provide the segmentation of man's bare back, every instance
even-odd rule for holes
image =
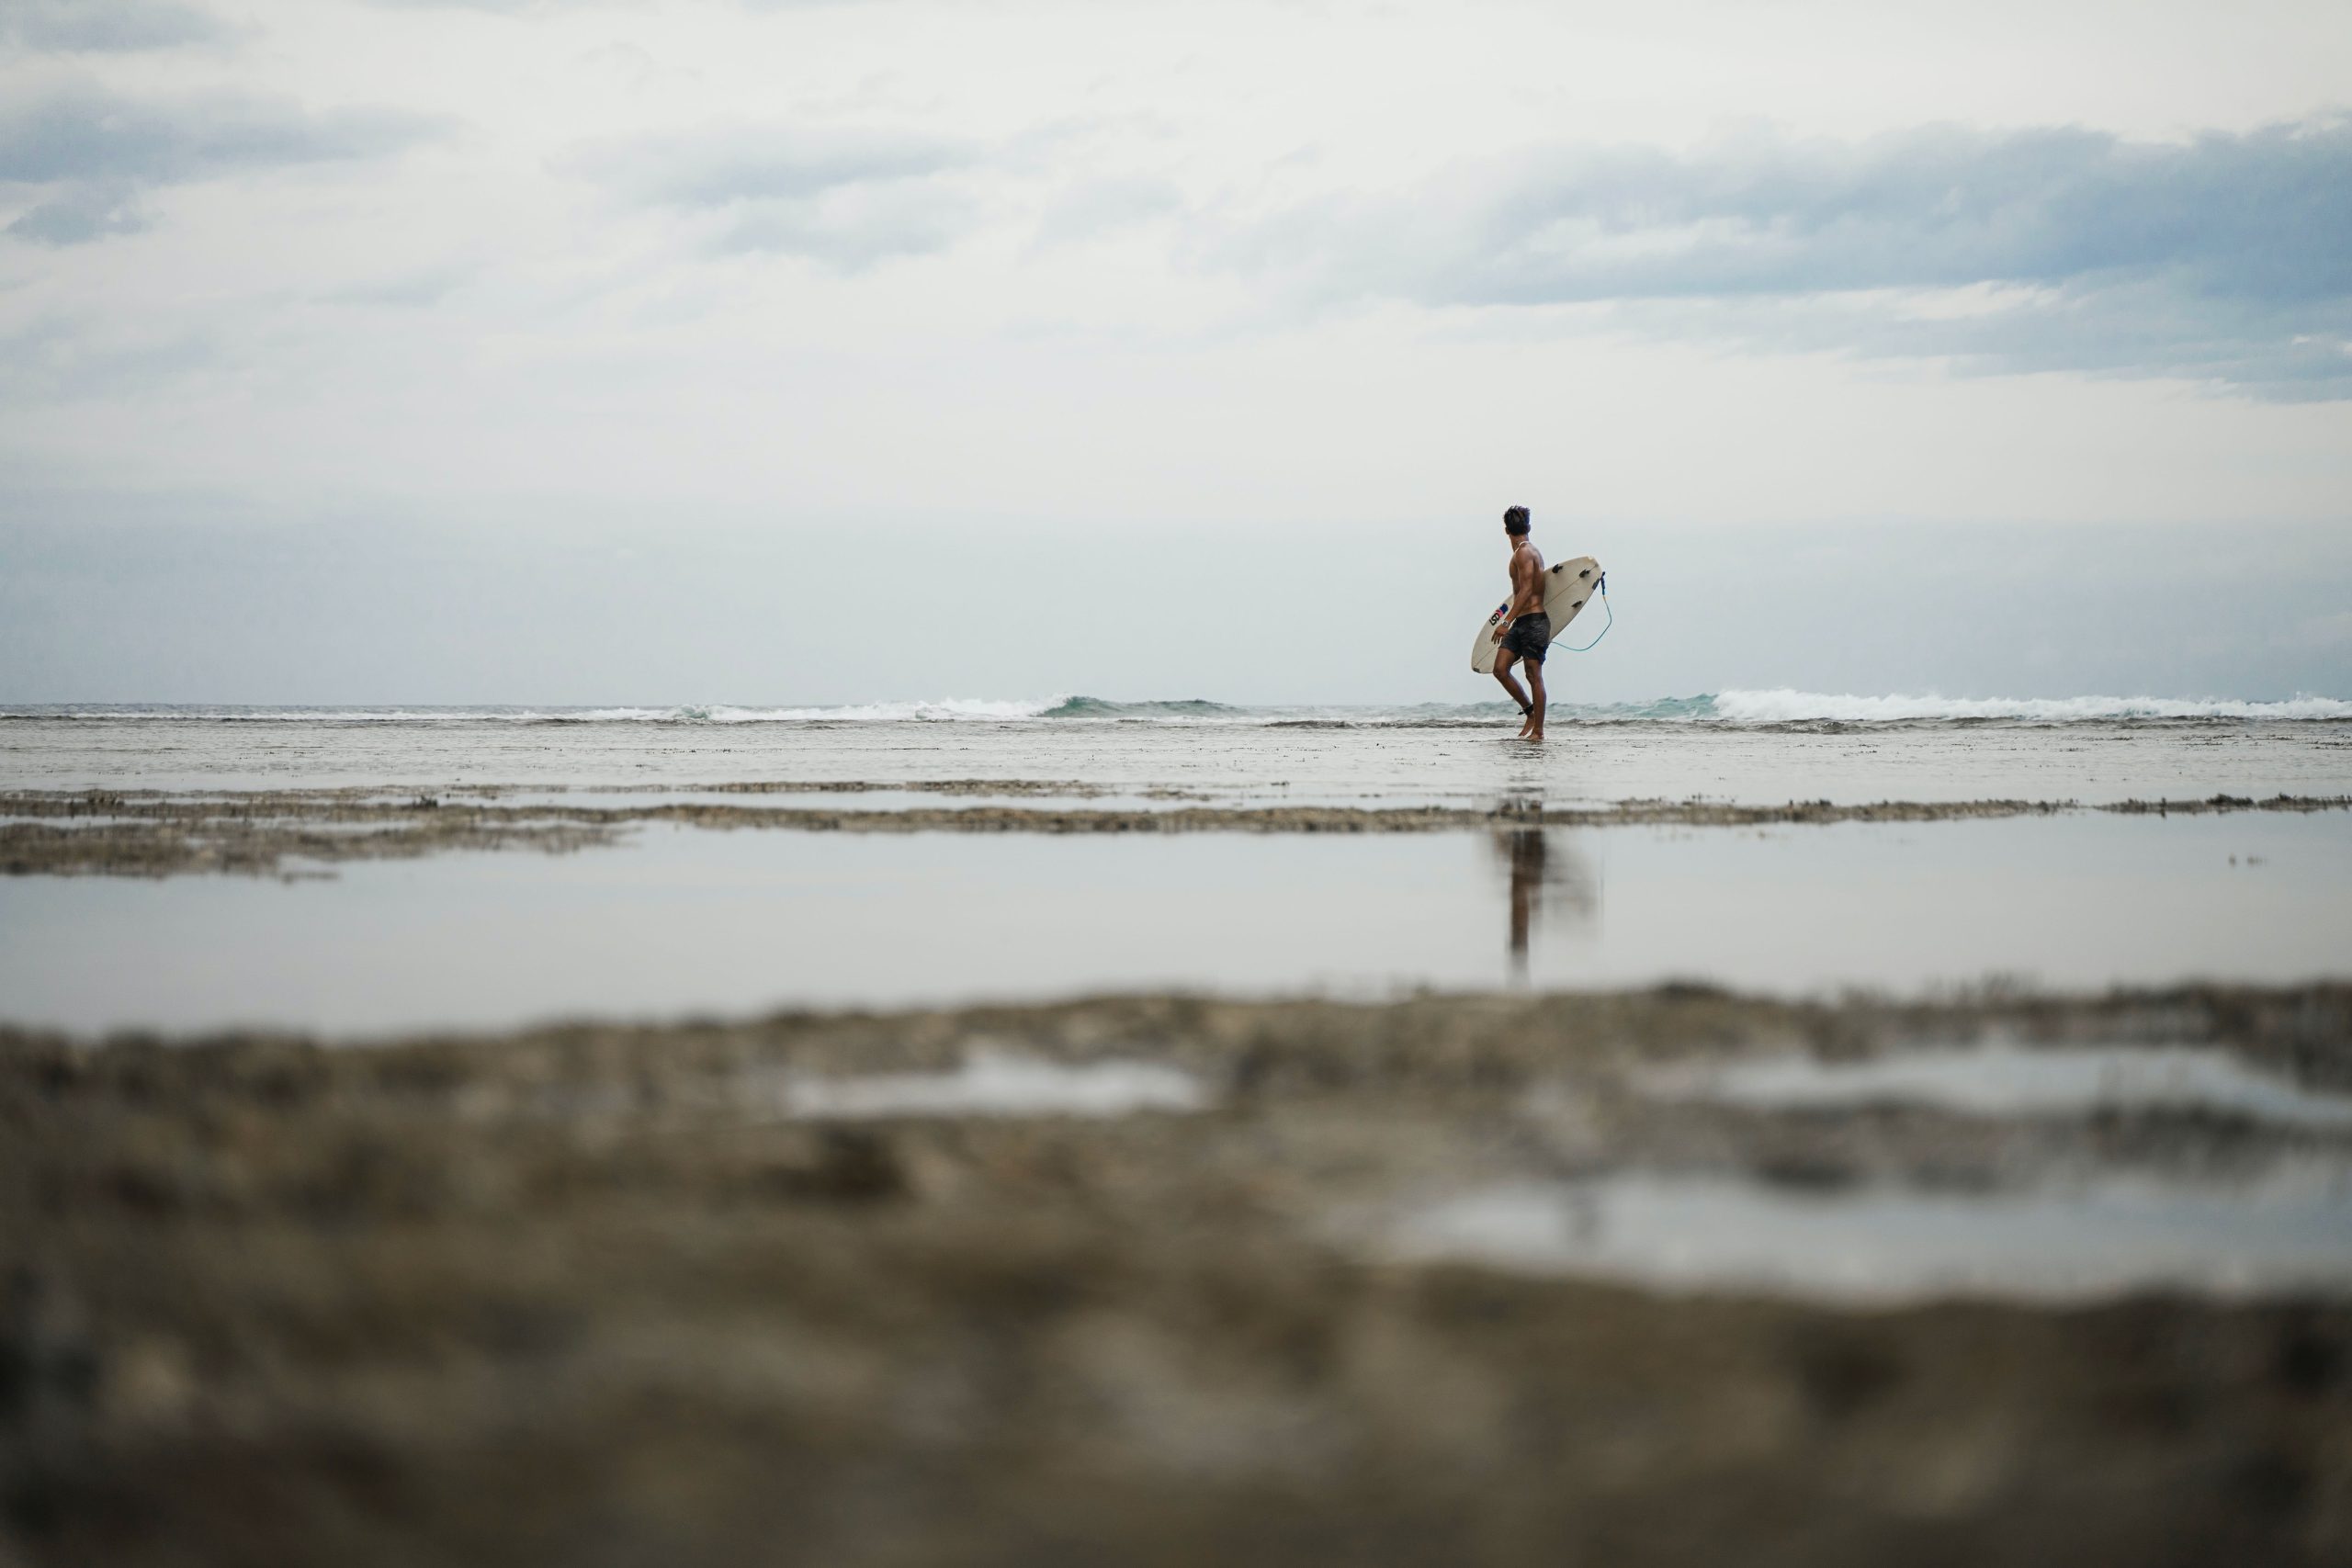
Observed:
[[[1514,592],[1510,617],[1543,612],[1542,583],[1544,562],[1540,550],[1529,540],[1522,539],[1516,544],[1510,566]]]

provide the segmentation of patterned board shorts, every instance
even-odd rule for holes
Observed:
[[[1519,617],[1506,633],[1499,647],[1504,654],[1530,660],[1538,664],[1543,663],[1551,639],[1551,628],[1548,615],[1541,612]]]

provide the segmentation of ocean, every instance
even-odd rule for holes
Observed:
[[[777,779],[885,785],[967,777],[1071,782],[1141,799],[1171,789],[1227,802],[1451,804],[1704,799],[1759,803],[1807,800],[2122,799],[2148,795],[2352,793],[2352,701],[2314,695],[2275,701],[2101,696],[1993,699],[1753,690],[1615,705],[1557,705],[1546,747],[1519,745],[1509,704],[1251,706],[1196,699],[1119,703],[1083,695],[1019,700],[948,699],[848,705],[300,706],[52,705],[0,706],[0,788],[67,789],[482,785],[689,787]]]
[[[2253,807],[2352,798],[2352,703],[2087,697],[2010,701],[1745,691],[1556,712],[1547,745],[1518,743],[1507,705],[1251,707],[1207,701],[944,701],[848,706],[25,706],[0,709],[0,833],[55,855],[68,829],[128,834],[120,858],[0,878],[0,988],[14,1021],[84,1030],[299,1027],[361,1037],[401,1029],[512,1026],[560,1016],[735,1014],[782,1006],[944,1005],[1136,990],[1375,997],[1409,989],[1638,986],[1683,979],[1787,996],[2015,982],[2075,989],[2192,977],[2288,984],[2340,971],[2352,811]],[[1773,818],[1826,804],[1849,820]]]

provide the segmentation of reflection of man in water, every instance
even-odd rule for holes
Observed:
[[[1512,976],[1522,981],[1527,977],[1532,931],[1548,894],[1558,896],[1574,923],[1592,919],[1599,909],[1599,884],[1594,869],[1570,840],[1555,841],[1552,832],[1539,827],[1496,829],[1491,840],[1509,874],[1509,949]],[[1540,806],[1522,803],[1517,808],[1540,814]]]
[[[1510,950],[1513,975],[1523,979],[1527,971],[1529,942],[1534,916],[1541,900],[1547,854],[1546,836],[1540,828],[1498,833],[1497,839],[1510,870]]]

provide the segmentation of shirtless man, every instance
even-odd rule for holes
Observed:
[[[1551,626],[1544,606],[1544,558],[1529,538],[1530,514],[1524,506],[1512,506],[1504,513],[1504,526],[1511,547],[1510,571],[1512,593],[1509,615],[1489,636],[1498,646],[1492,672],[1525,716],[1519,739],[1542,742],[1546,699],[1542,668],[1551,638]],[[1524,663],[1529,690],[1523,692],[1510,671],[1514,662]]]

